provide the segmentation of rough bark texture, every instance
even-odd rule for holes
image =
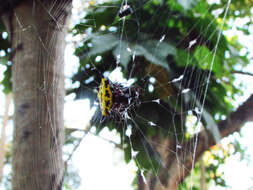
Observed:
[[[41,1],[26,0],[20,2],[9,14],[9,20],[5,20],[11,36],[12,49],[15,53],[13,60],[12,74],[15,111],[14,122],[15,126],[13,144],[13,169],[12,190],[57,190],[61,189],[63,177],[64,169],[62,158],[62,147],[64,139],[63,109],[64,101],[64,54],[66,27],[65,25],[71,6],[71,0],[58,1],[40,0]]]
[[[189,174],[194,163],[200,158],[204,151],[208,150],[212,146],[216,144],[216,143],[212,135],[206,131],[202,131],[186,143],[182,145],[180,149],[176,149],[176,143],[172,139],[168,139],[162,142],[156,143],[164,148],[160,150],[158,149],[164,161],[165,166],[160,172],[159,177],[150,176],[147,180],[147,184],[143,185],[143,181],[139,179],[139,183],[142,184],[137,190],[177,190],[179,185],[185,178]],[[253,95],[251,95],[235,112],[231,113],[229,117],[225,120],[218,123],[220,134],[222,138],[228,136],[234,132],[239,131],[246,122],[253,121]],[[195,153],[193,155],[194,145],[197,144]],[[177,157],[170,152],[177,152]]]

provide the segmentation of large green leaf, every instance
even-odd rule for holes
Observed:
[[[197,61],[198,65],[198,67],[202,68],[204,70],[210,70],[216,74],[216,76],[220,77],[223,69],[221,64],[222,64],[221,62],[218,54],[215,54],[209,50],[206,46],[197,46],[194,52],[194,57]]]
[[[89,52],[86,54],[89,56],[97,55],[112,49],[113,48],[118,44],[119,40],[115,35],[111,34],[105,34],[101,35],[97,34],[91,37],[91,43],[92,47],[91,47]]]
[[[132,48],[135,55],[139,56],[143,56],[149,61],[154,64],[160,65],[161,66],[167,69],[169,69],[168,66],[167,59],[166,59],[168,55],[176,55],[176,51],[175,47],[168,43],[156,41],[154,40],[148,40],[148,41],[138,44],[137,44]]]

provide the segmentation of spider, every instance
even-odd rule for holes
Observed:
[[[140,99],[139,101],[140,93],[140,89],[136,87],[125,87],[120,84],[111,82],[110,80],[106,78],[102,78],[100,85],[98,89],[98,98],[103,120],[107,117],[113,118],[120,121],[124,120],[126,117],[126,115],[131,109],[140,104]]]

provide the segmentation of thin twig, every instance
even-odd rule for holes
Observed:
[[[89,134],[91,134],[101,139],[114,145],[116,148],[123,149],[122,145],[117,143],[113,141],[98,135],[90,131],[89,130]]]
[[[107,139],[92,132],[90,130],[92,126],[91,127],[90,122],[85,128],[85,129],[69,128],[69,130],[74,131],[80,131],[84,132],[83,136],[82,136],[74,147],[71,153],[67,159],[66,158],[65,165],[67,165],[67,164],[72,157],[74,153],[77,149],[81,143],[84,138],[88,133],[93,135],[97,137],[114,145],[116,148],[123,149],[122,145],[119,144],[111,140]]]
[[[101,139],[114,145],[116,148],[123,149],[122,145],[119,144],[111,140],[98,135],[99,134],[94,133],[89,130],[85,129],[70,128],[66,129],[68,130],[75,131],[79,131],[83,132],[88,133],[97,137]]]
[[[67,160],[65,162],[66,165],[68,162],[72,157],[74,153],[81,143],[84,138],[88,133],[92,126],[91,127],[90,122],[85,128],[84,130],[78,129],[75,130],[78,131],[82,131],[85,133],[83,135],[73,149]],[[75,129],[70,129],[73,130]]]
[[[253,77],[253,73],[240,71],[232,71],[232,73],[237,74],[248,75]]]

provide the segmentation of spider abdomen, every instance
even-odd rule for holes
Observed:
[[[99,87],[98,97],[101,111],[102,112],[102,116],[107,117],[107,116],[121,120],[123,120],[126,114],[125,113],[132,109],[134,106],[138,105],[139,100],[139,92],[138,88],[134,87],[124,87],[120,84],[111,82],[109,79],[103,78],[102,77],[101,83]]]

